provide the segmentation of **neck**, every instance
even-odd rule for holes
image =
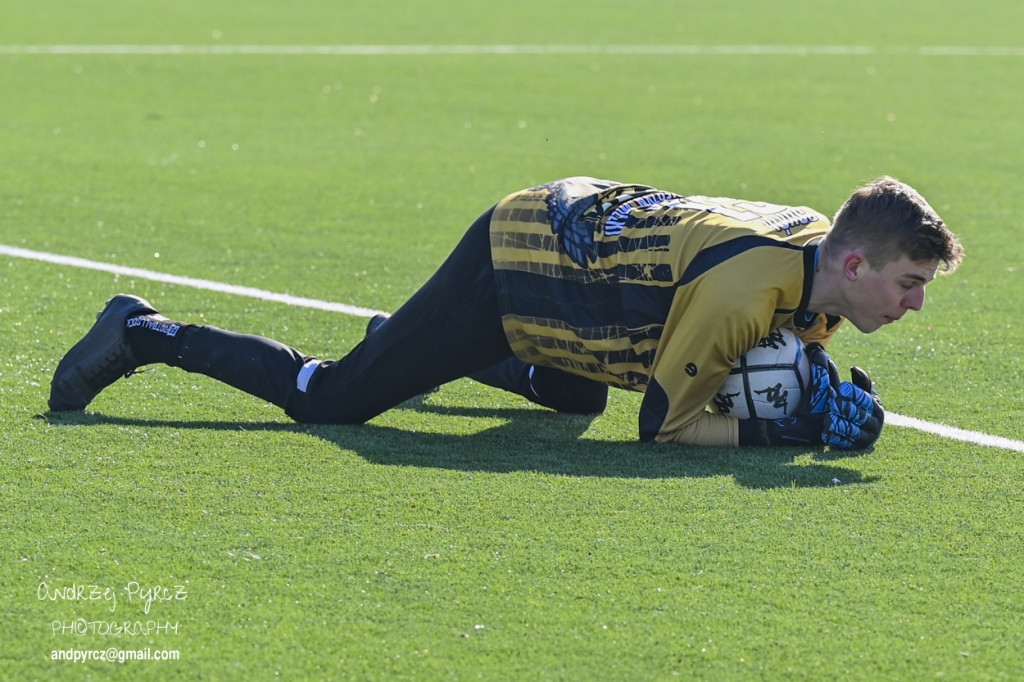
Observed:
[[[824,242],[818,250],[815,272],[808,304],[808,309],[818,313],[833,315],[843,315],[842,300],[840,294],[842,290],[841,281],[842,274],[841,267],[837,267]]]

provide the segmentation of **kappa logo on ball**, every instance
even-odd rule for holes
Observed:
[[[719,413],[741,419],[757,418],[764,419],[780,419],[792,415],[796,410],[810,379],[810,366],[802,342],[792,330],[781,328],[772,332],[738,360],[713,400],[713,407]]]

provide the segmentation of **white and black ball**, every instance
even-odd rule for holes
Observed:
[[[741,419],[779,419],[792,415],[798,407],[810,380],[810,365],[802,342],[791,329],[780,328],[773,331],[739,359],[718,391],[713,401],[713,407],[719,413]]]

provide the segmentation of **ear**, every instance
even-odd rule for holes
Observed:
[[[864,269],[868,267],[867,259],[862,252],[855,250],[847,253],[843,260],[843,272],[845,277],[850,281],[855,281]]]

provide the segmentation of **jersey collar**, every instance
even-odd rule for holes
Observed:
[[[804,248],[804,276],[803,289],[800,303],[793,317],[794,326],[799,329],[806,329],[815,325],[818,321],[818,313],[808,310],[808,305],[810,298],[818,257],[818,248],[820,237],[808,243]]]

